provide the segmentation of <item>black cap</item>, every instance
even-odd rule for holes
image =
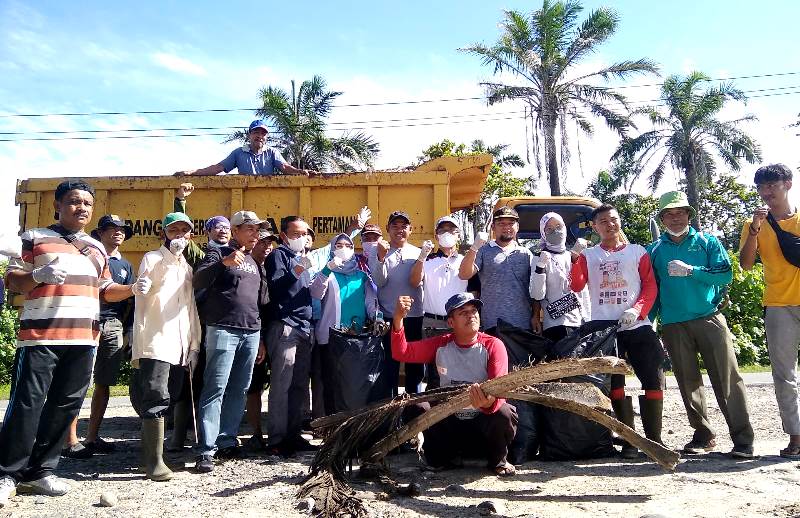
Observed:
[[[402,218],[406,220],[406,222],[410,224],[411,222],[409,215],[406,212],[402,211],[393,211],[389,216],[388,220],[387,225],[390,225],[395,219]]]
[[[449,316],[451,312],[467,304],[473,304],[480,310],[482,307],[482,301],[479,299],[474,297],[474,295],[468,292],[464,292],[462,293],[458,293],[450,297],[445,304],[445,310],[447,315]]]
[[[494,211],[492,219],[493,221],[497,219],[504,218],[510,218],[519,220],[519,216],[516,210],[509,206],[504,206]]]
[[[95,233],[98,233],[108,227],[113,226],[123,228],[125,232],[125,239],[127,240],[131,238],[133,234],[132,228],[123,220],[119,216],[112,214],[105,215],[100,218]]]

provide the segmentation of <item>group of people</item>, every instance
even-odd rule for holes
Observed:
[[[90,235],[85,232],[93,213],[94,189],[83,181],[64,181],[55,190],[56,225],[24,231],[20,257],[10,260],[6,280],[7,289],[24,295],[10,400],[0,431],[0,507],[15,491],[56,496],[67,493],[70,485],[53,473],[61,457],[113,452],[115,444],[99,434],[110,390],[125,359],[124,336],[130,332],[130,400],[141,421],[142,468],[152,481],[170,480],[172,472],[164,460],[166,417],[173,417],[173,432],[166,448],[183,450],[194,413],[197,422],[195,470],[210,473],[217,461],[244,456],[238,428],[245,412],[254,432],[247,445],[283,457],[318,448],[302,435],[306,419],[340,411],[330,388],[337,383],[330,343],[333,330],[362,329],[370,322],[391,321],[391,330],[383,336],[384,360],[380,373],[388,398],[400,392],[400,364],[404,363],[404,391],[414,393],[433,386],[469,384],[470,406],[426,430],[422,447],[426,462],[435,469],[457,466],[464,455],[481,455],[497,476],[512,476],[516,469],[506,458],[518,424],[514,406],[481,390],[480,383],[508,373],[508,355],[496,329],[505,324],[559,340],[578,330],[616,327],[618,354],[629,361],[643,388],[638,403],[646,437],[661,444],[665,344],[695,436],[682,450],[695,454],[715,449],[715,434],[708,419],[698,358],[702,358],[734,444],[733,457],[753,457],[753,434],[730,331],[720,309],[733,274],[729,257],[716,237],[691,227],[695,212],[680,191],[661,196],[658,216],[666,232],[647,247],[626,242],[618,210],[604,203],[589,218],[600,243],[590,247],[583,239],[573,239],[560,214],[548,213],[541,220],[541,246],[537,253],[518,243],[519,215],[512,207],[501,207],[492,214],[492,239],[481,231],[462,255],[463,234],[456,219],[447,215],[434,222],[435,240],[412,246],[412,217],[402,210],[390,213],[384,229],[370,222],[372,212],[365,206],[353,218],[351,227],[316,249],[313,230],[299,215],[282,217],[279,230],[250,210],[209,218],[204,227],[209,246],[202,248],[191,239],[200,232],[186,212],[192,184],[178,187],[174,211],[163,217],[160,247],[145,254],[136,273],[118,251],[132,231],[119,216],[103,215]],[[765,267],[766,332],[781,417],[790,442],[780,455],[800,459],[800,423],[796,377],[797,351],[800,336],[800,267],[785,242],[800,233],[800,217],[787,201],[793,173],[783,165],[771,165],[758,169],[754,180],[767,208],[757,211],[742,232],[741,265],[749,269],[759,255]],[[239,167],[242,174],[313,174],[293,168],[265,146],[267,127],[254,120],[247,145],[216,166],[183,174],[213,174]],[[626,393],[624,376],[613,376],[609,393],[616,418],[633,428],[633,397]],[[95,384],[87,439],[79,444],[74,424],[92,378]],[[266,439],[261,426],[262,395],[269,382]],[[406,420],[430,410],[427,403],[408,409]],[[625,443],[621,453],[626,459],[639,455],[634,447]],[[653,328],[656,317],[663,323],[660,340]]]

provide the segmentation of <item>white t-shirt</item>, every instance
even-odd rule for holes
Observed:
[[[624,311],[632,307],[640,296],[642,284],[639,269],[640,261],[647,253],[644,247],[636,244],[627,244],[623,248],[611,251],[603,249],[600,245],[586,249],[582,252],[587,261],[588,285],[591,307],[591,320],[618,320]],[[645,314],[643,319],[626,329],[633,329],[646,325],[652,325]]]
[[[423,304],[424,312],[446,317],[445,304],[453,295],[467,291],[467,280],[461,280],[458,276],[459,269],[464,256],[459,253],[447,258],[440,252],[436,255],[429,256],[423,265],[424,277],[423,285],[424,291]]]

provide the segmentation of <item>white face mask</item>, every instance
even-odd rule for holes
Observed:
[[[458,239],[458,235],[448,232],[437,235],[437,239],[440,246],[446,248],[452,248],[457,245]]]
[[[347,247],[339,249],[334,249],[333,254],[334,256],[339,258],[346,262],[352,258],[354,254],[354,249]]]
[[[296,253],[300,253],[305,250],[308,243],[308,239],[305,235],[297,238],[291,239],[287,239],[287,245],[290,249]]]
[[[364,255],[368,257],[371,255],[374,255],[374,253],[377,248],[377,242],[362,242],[362,247]]]
[[[188,240],[184,237],[180,237],[175,239],[170,240],[169,247],[170,250],[174,255],[179,256],[184,250],[188,244]]]
[[[667,227],[665,230],[668,234],[674,237],[679,237],[681,236],[689,231],[689,225],[687,225],[687,226],[677,232],[673,231]]]

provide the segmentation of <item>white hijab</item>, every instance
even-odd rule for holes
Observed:
[[[542,250],[549,250],[558,253],[562,253],[566,251],[566,226],[562,217],[558,214],[554,212],[548,212],[541,218],[540,223],[541,247]],[[546,239],[545,229],[547,224],[551,219],[556,219],[564,228],[564,236],[560,243],[555,244],[549,243]]]

